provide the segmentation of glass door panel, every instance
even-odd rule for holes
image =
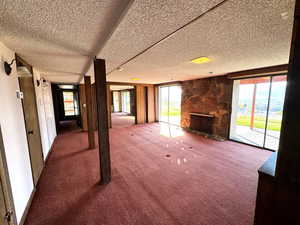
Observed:
[[[129,91],[123,91],[122,94],[122,112],[130,113],[130,95]]]
[[[234,140],[261,147],[263,147],[264,141],[266,122],[268,102],[270,86],[270,77],[262,77],[260,78],[255,78],[239,80],[234,81],[232,108],[231,121],[230,138]]]
[[[250,122],[250,128],[252,132],[250,136],[250,140],[260,147],[264,147],[265,130],[266,126],[267,116],[268,103],[270,87],[270,77],[265,77],[263,78],[256,78],[258,82],[258,83],[255,84],[254,91],[256,87],[255,105],[253,105],[254,109],[252,108],[254,114],[253,117],[253,121]]]
[[[272,78],[272,82],[270,100],[268,114],[267,126],[265,143],[265,147],[269,149],[276,150],[278,150],[279,144],[279,140],[281,128],[282,117],[284,101],[286,86],[287,82],[286,79],[286,75],[282,75],[284,76],[276,76]]]
[[[180,125],[181,119],[181,87],[179,86],[170,86],[169,89],[169,115],[168,113],[169,119],[169,123],[176,125]]]
[[[169,100],[169,91],[168,87],[160,87],[159,90],[159,121],[166,122],[168,123],[169,121],[168,115],[169,113],[169,108],[168,104]]]
[[[120,102],[119,97],[119,92],[113,92],[113,98],[114,112],[119,112],[120,110],[120,106],[119,108],[120,105],[119,100]]]

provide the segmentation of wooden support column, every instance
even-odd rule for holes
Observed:
[[[108,125],[109,127],[108,108],[108,104],[106,76],[105,60],[101,59],[95,59],[94,62],[95,81],[96,93],[97,104],[98,124],[99,151],[100,165],[101,184],[108,184],[111,179],[111,166],[110,155],[109,134],[109,130]]]
[[[111,95],[110,86],[108,83],[107,88],[107,105],[108,121],[108,127],[111,128],[112,128],[111,112],[111,108],[112,100]]]
[[[300,96],[300,53],[300,0],[296,0],[295,14],[291,47],[287,79],[288,83],[286,91],[281,133],[278,154],[274,153],[270,159],[259,169],[259,178],[257,196],[254,225],[278,225],[289,224],[293,225],[300,224],[299,208],[300,204],[300,134],[299,130],[300,126],[300,106],[299,102]]]
[[[135,86],[136,94],[136,122],[137,124],[141,124],[146,123],[146,115],[145,98],[145,90],[143,85],[137,85]]]
[[[91,79],[89,76],[85,76],[84,78],[85,86],[86,105],[87,117],[88,135],[89,145],[89,149],[94,149],[95,147],[95,141],[93,125],[93,121],[92,104]]]

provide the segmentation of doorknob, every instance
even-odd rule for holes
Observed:
[[[31,131],[28,131],[28,134],[31,135],[34,133],[32,129]]]

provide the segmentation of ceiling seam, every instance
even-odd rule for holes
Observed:
[[[123,66],[149,50],[158,45],[172,36],[184,28],[191,24],[195,22],[208,13],[214,10],[222,5],[229,0],[223,0],[223,1],[217,4],[211,8],[204,12],[200,15],[190,21],[164,37],[158,41],[151,45],[134,56],[122,63],[118,66],[113,69],[106,74],[108,75],[115,71],[119,68]]]
[[[93,56],[90,56],[92,60],[93,59],[96,58],[96,57],[101,51],[104,47],[107,42],[111,37],[119,25],[122,21],[132,5],[135,0],[130,0],[127,5],[122,12],[111,30],[107,35],[104,40],[100,47],[95,49],[94,54]],[[91,60],[86,65],[83,70],[83,72],[80,77],[78,81],[79,84],[83,78],[88,71],[91,66],[93,61]]]

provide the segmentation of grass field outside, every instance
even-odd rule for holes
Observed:
[[[169,116],[167,115],[172,116],[181,116],[181,111],[177,109],[173,109],[171,108],[170,107],[169,112],[166,110],[160,112],[161,116]]]
[[[280,131],[281,127],[281,119],[270,118],[269,117],[267,130],[278,131]],[[266,119],[265,117],[261,116],[255,116],[254,119],[254,128],[265,129]],[[250,115],[242,115],[244,116],[239,116],[237,119],[236,124],[242,126],[246,126],[250,127],[250,122],[251,120]]]

